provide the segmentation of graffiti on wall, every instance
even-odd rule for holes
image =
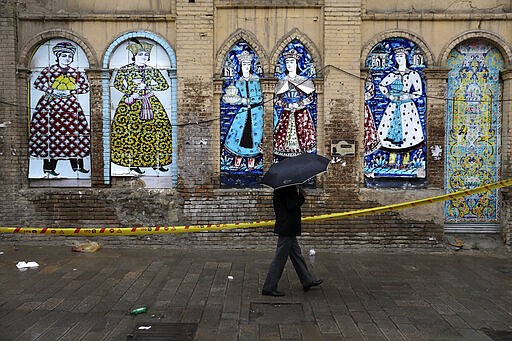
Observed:
[[[365,182],[368,187],[398,187],[421,186],[425,185],[426,179],[426,150],[425,121],[426,102],[425,83],[423,73],[425,66],[424,52],[415,43],[403,38],[392,38],[381,41],[373,48],[366,59],[365,64],[369,69],[369,75],[365,81],[364,130],[364,166]]]
[[[170,61],[169,57],[163,48],[151,39],[131,38],[115,48],[109,63],[109,69],[113,70],[111,81],[111,138],[111,171],[113,176],[153,176],[166,177],[170,176],[169,167],[172,162],[172,127],[170,119],[171,107],[171,92],[169,76],[166,71],[170,68]]]
[[[241,40],[234,45],[227,55],[223,70],[223,86],[220,107],[220,120],[221,148],[220,152],[221,166],[221,185],[225,187],[258,187],[263,173],[263,160],[261,147],[263,136],[263,95],[260,83],[260,77],[264,74],[257,54],[245,41]]]
[[[44,43],[37,49],[32,58],[30,68],[32,72],[30,79],[30,115],[29,158],[29,179],[90,179],[90,129],[89,86],[86,74],[84,70],[89,66],[87,58],[83,50],[71,40],[53,39]]]
[[[316,69],[310,54],[301,42],[293,39],[283,50],[279,58],[275,71],[275,76],[278,80],[274,92],[274,123],[273,140],[274,144],[273,153],[275,162],[284,158],[298,155],[302,153],[316,153],[317,143],[316,136],[317,114],[317,95],[313,78],[316,78]]]
[[[451,51],[447,63],[450,69],[447,88],[446,139],[446,179],[445,188],[448,193],[464,189],[476,187],[499,180],[500,168],[500,144],[501,114],[500,110],[501,88],[499,73],[504,67],[503,59],[499,51],[488,43],[480,41],[471,41],[459,45]],[[497,189],[484,193],[475,194],[454,200],[445,201],[445,218],[448,223],[497,223],[499,216],[499,198]]]

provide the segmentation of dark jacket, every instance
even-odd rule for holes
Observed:
[[[277,234],[285,236],[301,236],[301,206],[304,202],[305,198],[303,194],[299,192],[297,186],[289,186],[274,190],[273,203],[276,219],[274,231]]]

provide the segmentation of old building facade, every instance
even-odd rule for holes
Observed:
[[[322,154],[333,160],[327,173],[308,185],[304,216],[349,211],[427,198],[512,178],[511,112],[512,102],[512,4],[508,1],[456,1],[450,2],[351,0],[252,1],[212,0],[134,1],[5,1],[1,2],[0,99],[1,214],[1,226],[32,227],[97,227],[214,224],[272,219],[271,190],[260,185],[261,177],[273,162],[304,152]],[[442,246],[445,234],[458,233],[498,236],[507,245],[511,244],[511,194],[509,187],[452,200],[377,214],[305,224],[304,243],[320,248],[428,248]],[[269,228],[191,234],[104,238],[112,243],[151,243],[213,247],[271,247]],[[2,238],[35,238],[2,234]]]

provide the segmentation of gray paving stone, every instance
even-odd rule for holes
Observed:
[[[279,327],[280,335],[281,339],[288,340],[300,340],[301,336],[297,325],[284,324],[280,324]]]
[[[250,250],[181,250],[142,248],[103,248],[92,254],[70,253],[69,246],[43,248],[22,244],[17,252],[5,242],[0,248],[6,250],[0,259],[0,340],[123,340],[140,322],[198,323],[195,340],[491,340],[482,330],[495,331],[501,335],[512,333],[512,302],[510,254],[479,253],[387,254],[358,253],[339,254],[322,251],[308,261],[315,276],[325,281],[320,287],[304,293],[290,262],[286,268],[278,288],[286,292],[286,297],[261,296],[261,288],[273,253]],[[252,307],[258,304],[300,306],[300,319],[294,319],[293,312],[283,310],[264,321],[250,318]],[[21,272],[14,266],[19,259],[32,259],[41,264],[39,268]],[[129,310],[140,306],[148,306],[148,312],[138,315],[129,315]]]
[[[259,338],[263,340],[278,340],[280,339],[280,335],[279,326],[278,324],[261,324],[263,325],[259,325]]]
[[[384,336],[384,339],[389,340],[395,341],[396,340],[406,340],[405,336],[401,333],[397,326],[389,319],[385,319],[381,320],[379,319],[374,321],[376,325]]]
[[[219,324],[216,337],[215,340],[221,341],[230,340],[237,340],[239,323],[235,320],[226,319],[222,319]]]

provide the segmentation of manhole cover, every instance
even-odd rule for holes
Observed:
[[[305,321],[305,317],[302,304],[296,303],[251,303],[249,318],[250,322],[260,323],[264,324],[268,323],[272,324],[285,323],[300,322]]]
[[[505,331],[495,330],[488,328],[482,328],[481,331],[483,332],[493,340],[496,341],[512,341],[512,331]]]
[[[150,322],[146,323],[140,323],[135,327],[134,331],[127,336],[126,341],[135,340],[152,340],[150,341],[177,340],[184,341],[193,340],[197,328],[197,324],[189,323],[157,323]]]

